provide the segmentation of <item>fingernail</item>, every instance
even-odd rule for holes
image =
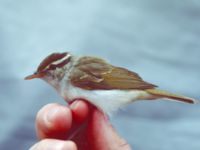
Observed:
[[[45,143],[44,142],[39,144],[41,145],[38,147],[38,150],[40,149],[51,150],[77,150],[77,148],[74,142],[70,141],[62,141],[58,140],[60,141],[51,140],[53,141],[49,140]]]
[[[60,150],[77,150],[76,146],[73,142],[69,141],[63,142],[58,141],[60,142],[55,143],[52,145],[48,145],[49,149]]]
[[[78,107],[79,103],[79,101],[74,101],[70,106],[70,108],[74,110],[75,109]]]
[[[61,148],[61,149],[58,150],[77,150],[76,146],[73,142],[69,141],[65,142]]]
[[[55,119],[58,113],[61,113],[59,112],[63,110],[58,108],[54,108],[50,110],[49,110],[47,114],[46,113],[45,121],[47,124],[50,123],[52,123]]]

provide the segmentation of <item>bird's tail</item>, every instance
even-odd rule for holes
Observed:
[[[196,100],[185,96],[178,95],[165,91],[157,89],[150,89],[146,90],[147,93],[151,95],[155,98],[167,98],[169,99],[178,101],[188,103],[193,104],[197,102]]]

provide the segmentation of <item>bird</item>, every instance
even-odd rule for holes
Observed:
[[[25,76],[25,80],[29,80],[37,78],[42,79],[55,88],[59,95],[67,102],[71,102],[78,99],[82,99],[87,101],[96,107],[100,110],[107,114],[111,114],[124,106],[136,101],[143,100],[153,100],[160,99],[173,100],[192,104],[196,103],[196,100],[192,98],[176,94],[163,90],[161,90],[155,85],[145,81],[136,73],[125,68],[115,66],[109,63],[104,59],[92,56],[79,56],[73,55],[68,52],[63,52],[59,53],[53,53],[46,57],[39,65],[36,71],[32,74],[26,77]]]

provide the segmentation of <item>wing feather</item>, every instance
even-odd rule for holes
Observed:
[[[142,78],[136,73],[130,71],[126,69],[118,67],[115,67],[109,64],[103,60],[98,58],[92,57],[82,57],[79,61],[79,63],[75,66],[73,71],[71,73],[70,80],[73,85],[84,89],[91,90],[97,90],[97,89],[101,90],[122,89],[126,90],[135,89],[151,89],[157,87],[154,85],[146,82],[142,80]]]

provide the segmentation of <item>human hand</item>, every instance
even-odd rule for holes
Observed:
[[[43,107],[38,113],[36,119],[36,129],[38,137],[41,140],[30,148],[30,150],[89,150],[131,150],[130,146],[126,142],[126,141],[119,137],[115,131],[110,124],[108,120],[104,114],[100,111],[84,101],[80,100],[75,100],[69,107],[56,104],[49,104]]]

